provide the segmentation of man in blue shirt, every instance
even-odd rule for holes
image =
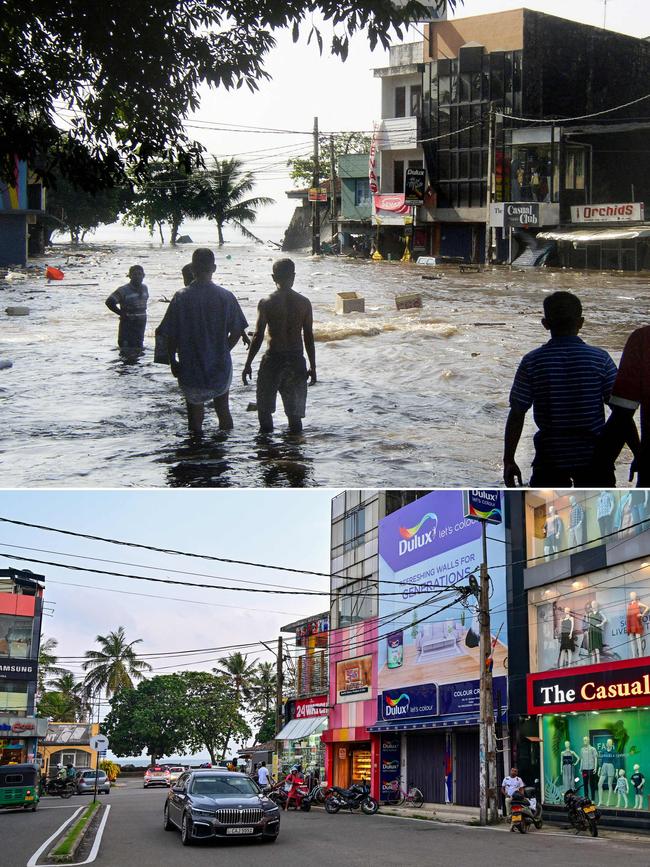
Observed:
[[[229,407],[229,391],[232,378],[231,351],[243,335],[248,323],[234,295],[211,281],[216,268],[214,254],[208,248],[198,248],[193,252],[192,263],[193,281],[174,295],[165,316],[163,332],[166,336],[172,374],[176,376],[186,401],[189,428],[192,433],[201,434],[204,418],[204,403],[213,401],[221,430],[232,430],[233,422]]]
[[[118,334],[118,344],[121,350],[142,350],[147,319],[148,288],[144,283],[145,272],[142,266],[134,265],[128,270],[129,283],[122,285],[106,299],[105,305],[120,318]]]
[[[534,437],[535,455],[530,487],[612,487],[616,483],[613,462],[594,463],[594,451],[605,424],[604,406],[608,403],[617,373],[616,365],[606,351],[586,344],[578,335],[584,323],[581,303],[577,296],[565,291],[559,291],[545,297],[543,327],[551,332],[551,340],[524,356],[516,373],[510,395],[510,411],[506,425],[504,451],[504,483],[509,487],[522,483],[521,471],[515,461],[515,455],[522,431],[526,412],[532,407],[534,420],[539,429]]]

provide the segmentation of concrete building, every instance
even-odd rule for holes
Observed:
[[[30,174],[27,164],[23,161],[15,160],[15,182],[10,185],[0,182],[0,266],[23,266],[27,264],[30,245],[30,234],[43,232],[36,219],[45,211],[45,193],[42,184]],[[34,235],[34,242],[38,241]]]

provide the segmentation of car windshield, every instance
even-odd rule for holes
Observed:
[[[196,777],[193,781],[191,789],[192,794],[211,796],[235,797],[243,795],[255,795],[259,793],[258,787],[248,778],[235,776],[220,775],[216,776]]]
[[[172,767],[170,770],[170,772],[175,773],[182,773],[184,769],[182,768],[184,767]]]

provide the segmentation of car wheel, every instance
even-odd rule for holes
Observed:
[[[187,814],[188,813],[184,813],[182,818],[181,827],[181,841],[184,846],[192,845],[194,841],[191,834],[192,834],[191,823]]]
[[[171,821],[169,817],[169,813],[167,804],[166,803],[164,810],[163,827],[165,831],[171,831],[175,829],[174,825]]]

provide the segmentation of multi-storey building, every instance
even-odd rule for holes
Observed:
[[[35,710],[43,598],[44,577],[25,570],[3,569],[0,573],[0,763],[36,761],[38,739],[45,737],[47,730],[47,720],[36,719]]]

